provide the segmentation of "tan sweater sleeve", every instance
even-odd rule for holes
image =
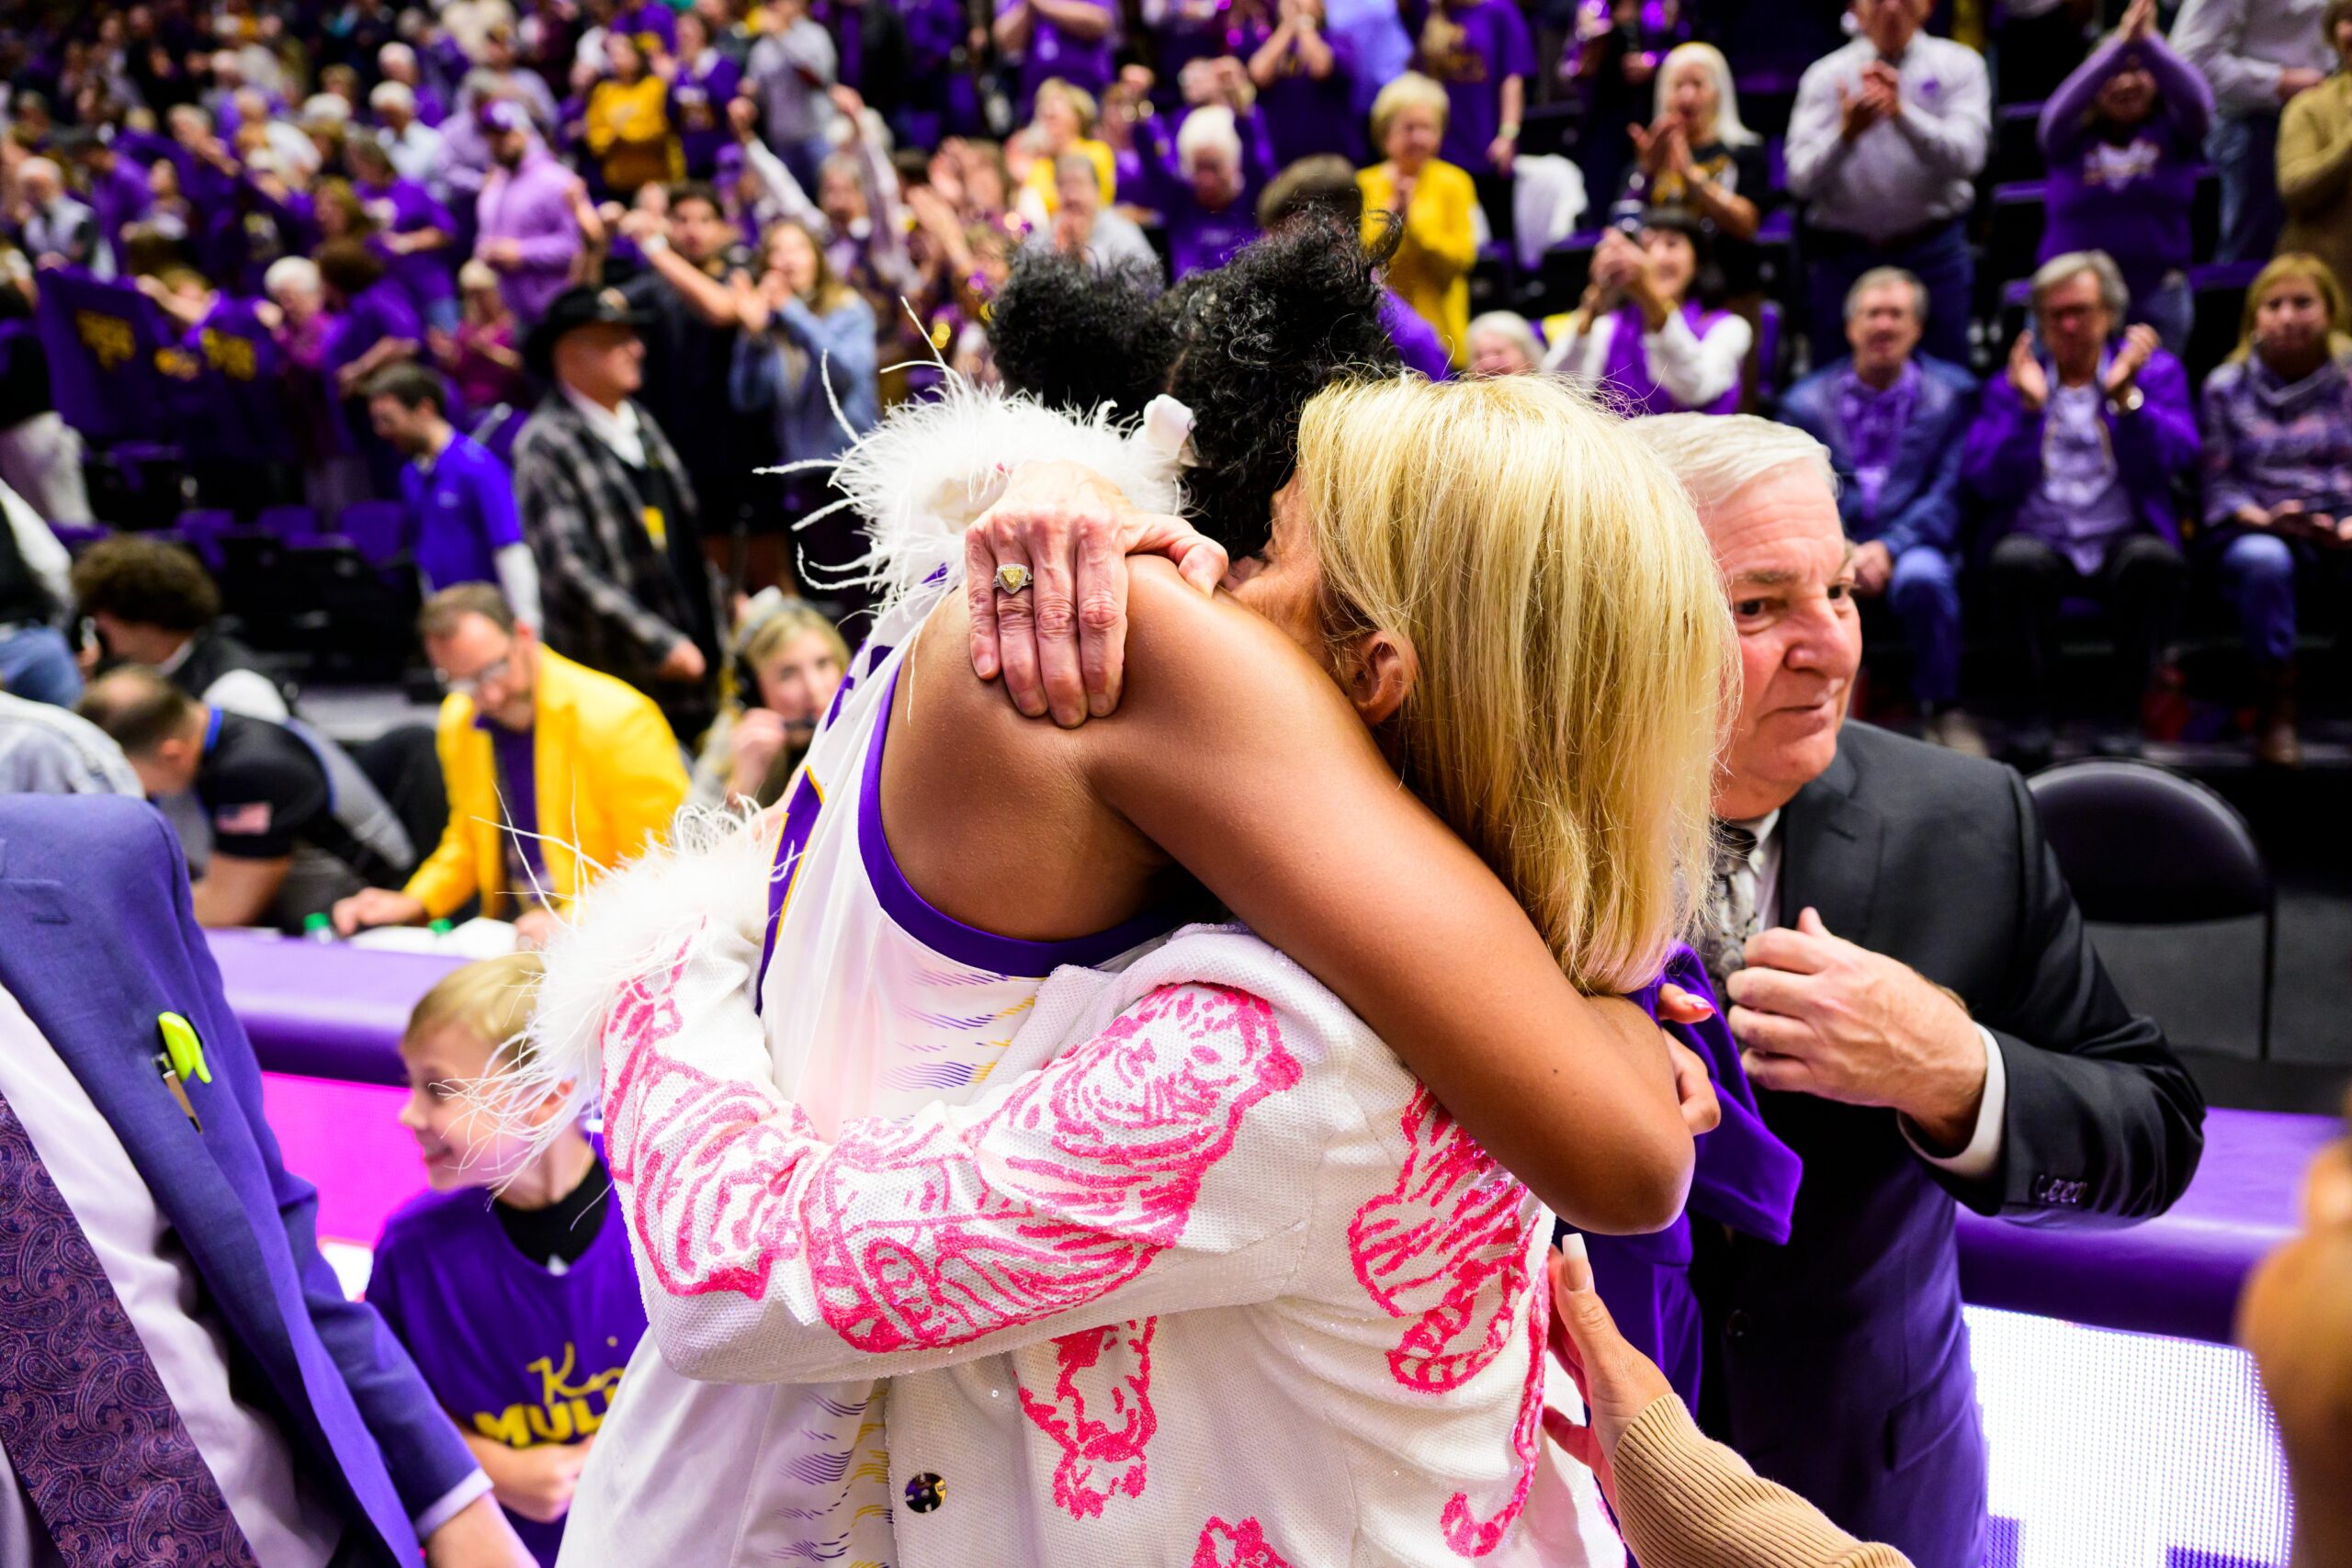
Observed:
[[[1644,1568],[1911,1568],[1906,1558],[1891,1547],[1860,1542],[1834,1527],[1820,1512],[1792,1492],[1758,1477],[1735,1451],[1702,1436],[1679,1399],[1669,1394],[1656,1399],[1622,1436],[1613,1457],[1619,1517],[1626,1541]]]

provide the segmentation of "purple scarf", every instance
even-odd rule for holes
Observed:
[[[1644,336],[1644,320],[1638,305],[1621,305],[1600,382],[1632,416],[1690,412],[1727,415],[1737,412],[1741,389],[1736,382],[1724,393],[1703,409],[1686,410],[1657,384],[1648,369]],[[1729,312],[1704,310],[1694,301],[1682,304],[1679,312],[1701,339]]]

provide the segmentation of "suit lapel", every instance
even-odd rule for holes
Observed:
[[[1793,927],[1802,908],[1813,906],[1832,933],[1867,944],[1885,828],[1883,817],[1855,797],[1860,774],[1847,748],[1841,745],[1829,768],[1802,789],[1785,808],[1779,895],[1781,924]]]

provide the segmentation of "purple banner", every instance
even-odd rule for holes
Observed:
[[[100,280],[76,269],[47,269],[39,274],[38,331],[48,355],[55,407],[65,422],[94,442],[141,440],[175,442],[183,433],[175,427],[185,409],[182,352],[155,307],[131,285]]]
[[[222,298],[182,345],[195,371],[187,386],[197,396],[197,417],[190,445],[201,438],[204,455],[248,462],[290,462],[297,458],[291,424],[287,416],[284,355],[271,332],[259,319],[255,301]]]

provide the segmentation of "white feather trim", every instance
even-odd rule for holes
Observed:
[[[607,1007],[628,980],[656,967],[706,920],[731,928],[756,946],[763,938],[771,857],[759,819],[746,812],[682,809],[668,843],[598,879],[547,945],[525,1062],[491,1081],[499,1102],[489,1108],[509,1122],[552,1095],[561,1098],[564,1112],[538,1127],[514,1126],[520,1134],[542,1145],[594,1106],[601,1087],[602,1035]]]
[[[880,589],[886,607],[929,585],[961,582],[964,530],[1001,496],[1012,472],[1026,461],[1058,460],[1077,463],[1101,473],[1141,510],[1173,513],[1181,503],[1179,447],[1190,416],[1170,402],[1182,423],[1173,444],[1167,438],[1171,418],[1156,407],[1132,434],[1113,423],[1107,407],[1083,418],[1047,408],[1028,398],[949,377],[934,398],[899,405],[833,465],[831,477],[865,523],[870,551],[842,570],[842,579]]]

